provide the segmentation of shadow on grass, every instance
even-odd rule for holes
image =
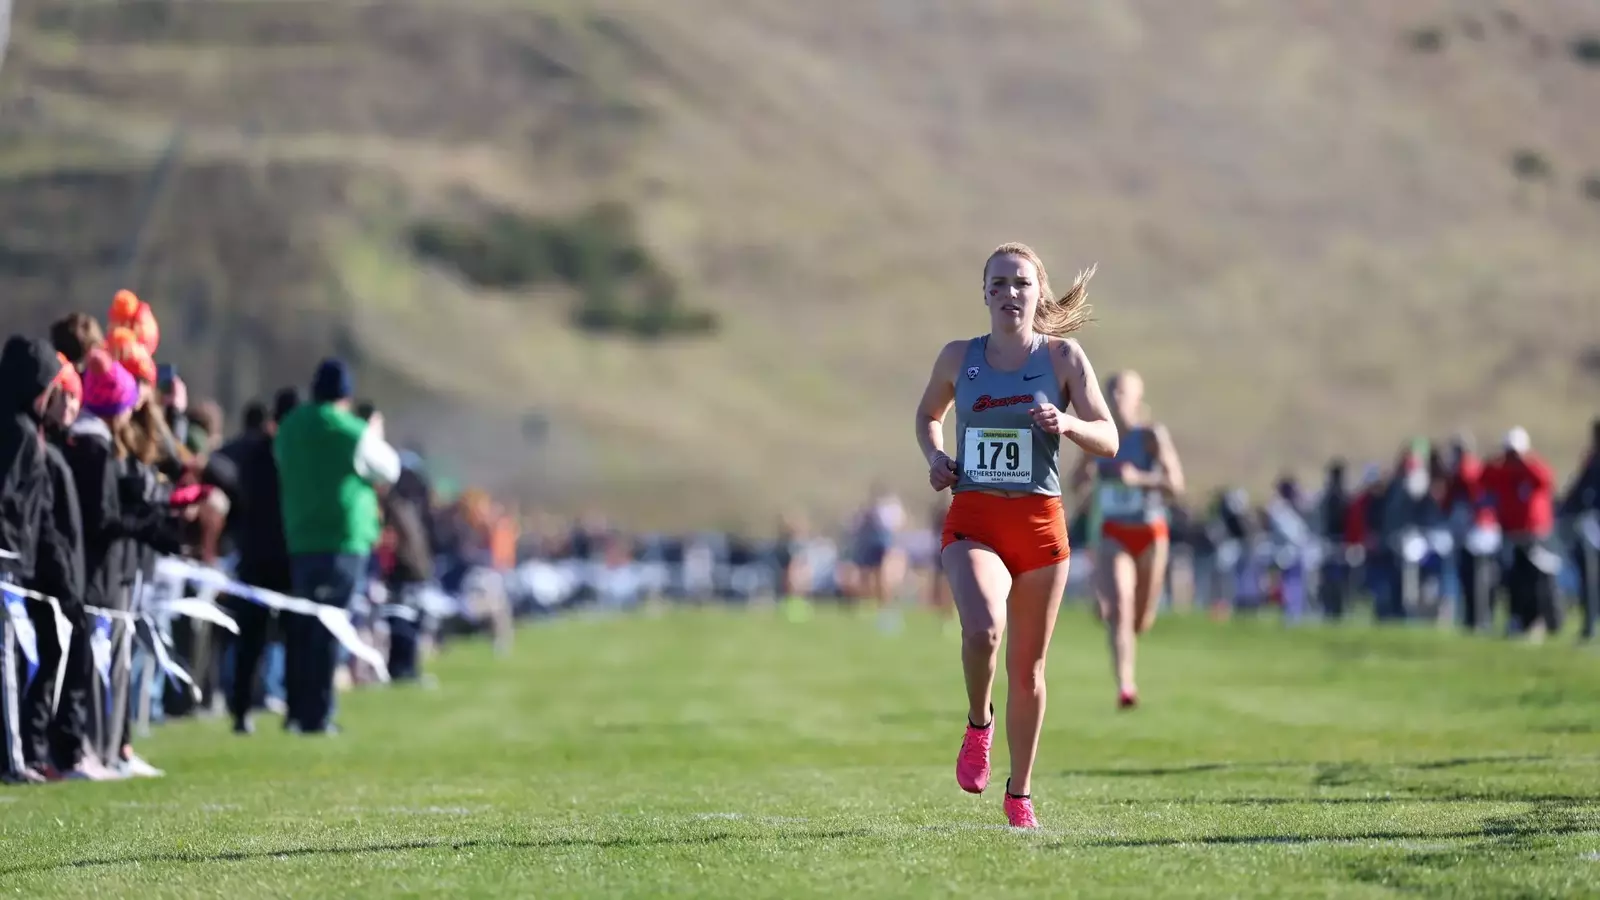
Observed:
[[[1141,768],[1102,768],[1065,770],[1059,774],[1068,777],[1105,777],[1109,778],[1122,777],[1138,778],[1176,776],[1224,771],[1240,771],[1270,769],[1286,769],[1309,768],[1319,764],[1312,762],[1223,762],[1219,763],[1198,763],[1180,766]]]
[[[1547,762],[1556,758],[1547,754],[1533,755],[1493,756],[1461,757],[1428,762],[1397,765],[1394,768],[1407,768],[1421,770],[1441,770],[1483,764],[1534,762]]]
[[[1356,881],[1383,886],[1387,891],[1430,892],[1436,889],[1440,878],[1470,862],[1477,862],[1478,868],[1473,874],[1479,881],[1475,886],[1481,890],[1507,896],[1532,894],[1525,885],[1514,883],[1496,884],[1491,880],[1498,876],[1495,864],[1483,861],[1511,854],[1523,859],[1531,859],[1550,850],[1542,842],[1554,837],[1569,835],[1593,835],[1600,832],[1596,817],[1597,807],[1592,797],[1577,802],[1565,801],[1536,802],[1533,809],[1514,815],[1487,818],[1476,839],[1457,848],[1406,848],[1406,852],[1396,855],[1380,855],[1348,862],[1347,873]]]
[[[1375,831],[1344,834],[1310,835],[1206,835],[1183,838],[1161,838],[1075,842],[1061,842],[1045,845],[1044,849],[1118,848],[1123,849],[1180,847],[1185,846],[1253,846],[1358,843],[1373,841],[1503,840],[1507,838],[1522,839],[1568,835],[1600,835],[1600,825],[1570,824],[1513,831],[1495,830],[1494,826],[1486,824],[1483,829],[1448,832],[1421,832]]]
[[[240,862],[267,859],[353,855],[371,853],[396,853],[433,850],[542,850],[572,848],[619,849],[665,846],[707,846],[734,839],[762,837],[758,835],[735,835],[728,832],[666,837],[564,837],[530,840],[421,840],[325,847],[294,847],[275,849],[187,853],[159,852],[104,858],[91,858],[22,865],[0,868],[0,876],[37,873],[61,870],[166,863],[197,864]],[[810,831],[789,836],[796,839],[839,840],[872,836],[872,830],[860,828]]]
[[[1134,798],[1104,801],[1106,805],[1201,806],[1355,805],[1485,803],[1587,803],[1596,799],[1590,796],[1557,794],[1519,794],[1509,791],[1487,791],[1483,792],[1436,792],[1424,794],[1395,793],[1371,796],[1274,796]]]
[[[1360,831],[1343,834],[1304,835],[1288,834],[1256,835],[1204,835],[1182,838],[1113,839],[1050,843],[1044,849],[1119,848],[1152,848],[1190,846],[1253,846],[1358,843],[1378,841],[1473,841],[1471,848],[1489,850],[1528,850],[1537,839],[1573,835],[1600,835],[1600,821],[1594,817],[1600,806],[1593,798],[1535,799],[1533,809],[1514,815],[1487,817],[1480,828],[1448,832]],[[1438,855],[1435,851],[1415,855],[1433,861]]]
[[[1491,756],[1460,757],[1429,761],[1359,762],[1286,761],[1197,763],[1177,766],[1143,768],[1117,767],[1064,770],[1060,774],[1067,777],[1164,777],[1218,772],[1284,769],[1317,769],[1323,772],[1332,773],[1361,770],[1386,769],[1433,771],[1484,764],[1547,762],[1557,758],[1550,755],[1505,755]],[[1600,761],[1597,757],[1581,757],[1587,761]],[[1562,757],[1562,761],[1572,761],[1575,757]]]

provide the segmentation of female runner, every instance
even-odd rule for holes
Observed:
[[[1167,429],[1151,421],[1143,401],[1143,381],[1135,371],[1124,371],[1109,378],[1106,389],[1120,436],[1119,450],[1112,459],[1098,459],[1086,453],[1074,473],[1074,483],[1084,483],[1096,472],[1095,499],[1102,519],[1101,540],[1096,556],[1095,578],[1100,618],[1106,625],[1120,709],[1135,708],[1139,699],[1134,675],[1137,638],[1153,626],[1166,570],[1170,540],[1166,502],[1184,491],[1184,475]]]
[[[1060,496],[1060,444],[1063,436],[1091,454],[1110,457],[1118,451],[1118,433],[1087,357],[1077,341],[1065,337],[1087,323],[1086,287],[1094,269],[1079,274],[1068,293],[1056,300],[1040,257],[1026,245],[1011,243],[998,247],[985,262],[983,285],[992,328],[986,336],[952,342],[941,350],[917,411],[917,435],[935,491],[953,487],[954,496],[943,526],[941,560],[954,597],[962,631],[962,659],[969,704],[968,724],[956,767],[957,784],[970,793],[981,793],[988,784],[993,730],[992,686],[1002,634],[1009,623],[1007,725],[1012,764],[1003,807],[1012,827],[1038,828],[1030,798],[1032,773],[1045,706],[1045,659],[1067,577],[1070,554]],[[957,409],[958,456],[953,459],[943,449],[944,419],[953,403]]]

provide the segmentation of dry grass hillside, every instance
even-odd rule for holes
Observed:
[[[1486,439],[1520,421],[1562,466],[1571,466],[1600,392],[1600,12],[1590,2],[1142,0],[826,0],[484,0],[369,2],[35,0],[22,5],[0,77],[0,287],[8,310],[32,328],[69,306],[101,309],[121,279],[158,304],[180,365],[201,388],[234,400],[305,375],[316,356],[335,348],[360,360],[365,385],[404,427],[473,475],[566,511],[592,502],[646,525],[739,522],[765,527],[782,507],[839,514],[878,476],[916,497],[924,475],[911,439],[910,412],[939,343],[984,328],[977,268],[992,245],[1015,238],[1035,244],[1061,279],[1094,260],[1098,324],[1082,338],[1100,369],[1140,368],[1198,483],[1262,485],[1284,465],[1309,474],[1330,453],[1385,459],[1405,434],[1471,428]],[[717,316],[716,334],[645,341],[588,334],[571,325],[572,289],[548,281],[491,290],[413,251],[419,221],[470,227],[497,212],[560,219],[603,201],[628,210],[643,254],[688,305]],[[153,180],[170,146],[170,178]]]

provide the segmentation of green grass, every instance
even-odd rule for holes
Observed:
[[[963,709],[954,634],[921,614],[891,633],[864,617],[826,612],[796,623],[769,612],[676,611],[661,617],[573,619],[524,630],[511,660],[494,660],[481,645],[458,645],[439,661],[440,690],[372,690],[342,697],[345,735],[329,740],[290,739],[267,720],[254,740],[234,739],[217,720],[165,726],[140,746],[170,776],[159,781],[60,785],[0,792],[0,891],[21,896],[907,896],[1581,896],[1599,877],[1600,658],[1561,644],[1537,648],[1428,632],[1352,628],[1285,631],[1266,623],[1165,619],[1146,642],[1140,683],[1147,704],[1133,715],[1116,713],[1101,640],[1081,608],[1070,608],[1059,631],[1049,673],[1052,699],[1034,791],[1044,830],[1030,834],[1005,830],[998,797],[961,794],[951,773]],[[996,743],[997,783],[1006,773],[1004,745]]]

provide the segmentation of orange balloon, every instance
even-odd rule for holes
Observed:
[[[142,302],[131,290],[121,289],[114,296],[108,317],[108,321],[112,328],[132,323]]]
[[[160,336],[159,325],[149,304],[142,301],[130,290],[121,289],[114,296],[108,317],[108,324],[112,329],[123,328],[131,329],[152,355],[158,351]]]
[[[137,379],[145,383],[154,384],[157,378],[157,367],[146,345],[134,331],[125,327],[114,328],[107,342],[107,349],[113,359],[120,363]]]

